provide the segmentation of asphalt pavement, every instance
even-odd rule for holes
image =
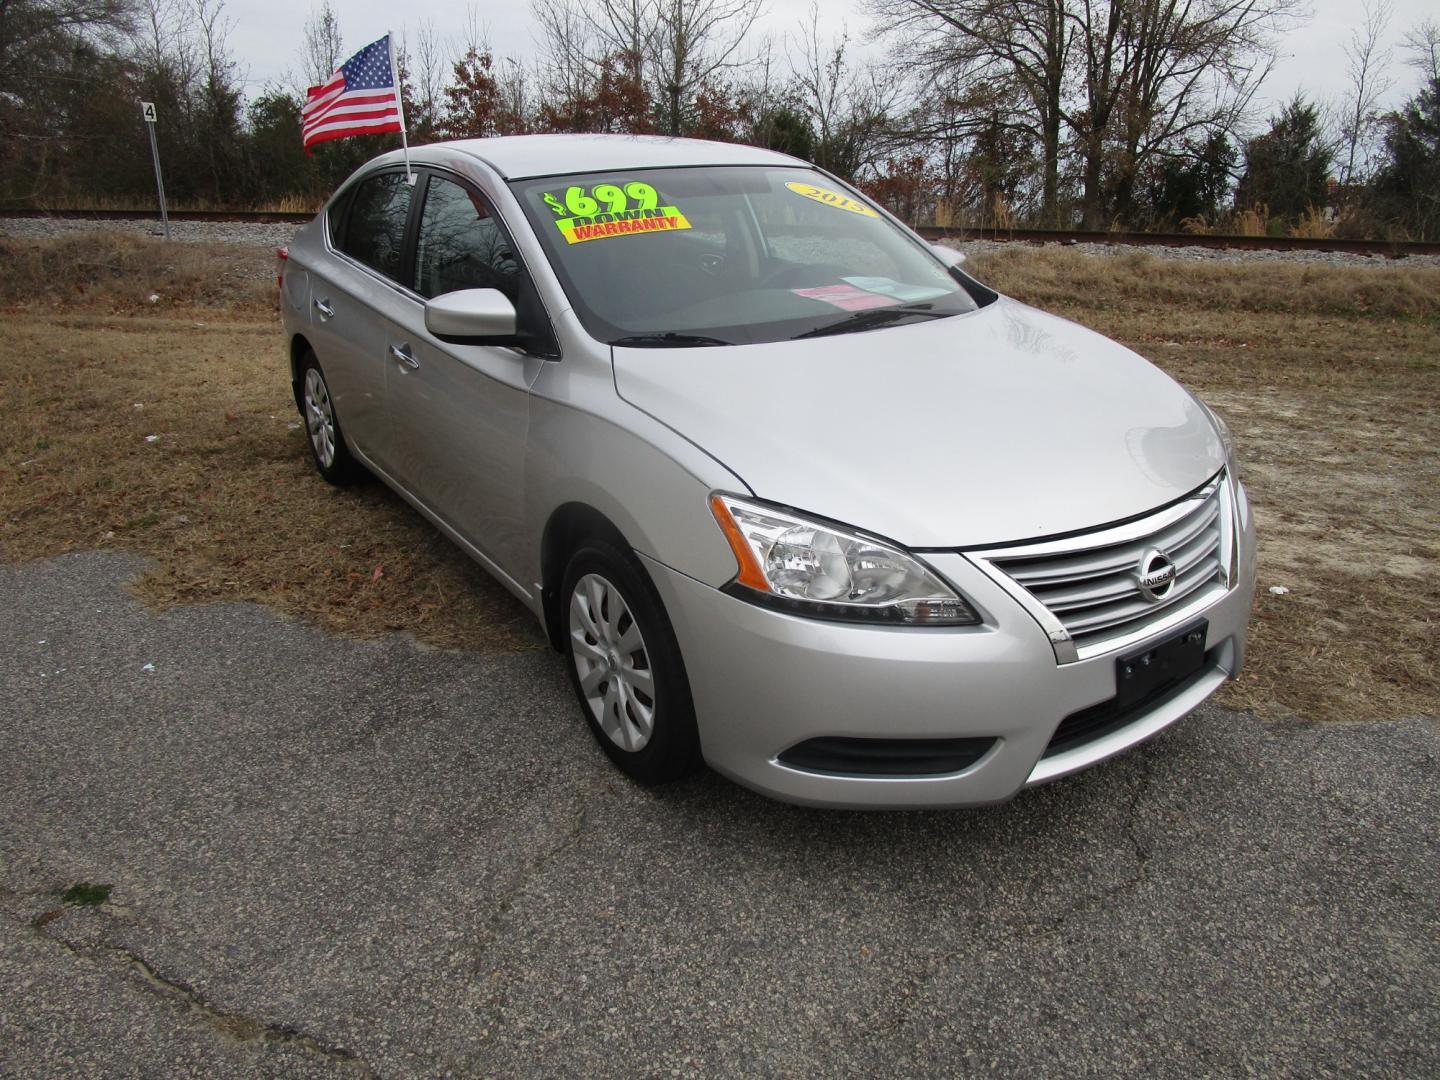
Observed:
[[[710,774],[662,791],[638,790],[611,769],[579,722],[558,657],[543,650],[487,657],[426,649],[405,638],[339,640],[250,604],[188,607],[151,615],[124,588],[144,564],[121,555],[85,554],[0,570],[0,1076],[635,1076],[1150,1075],[1436,1076],[1440,1068],[1440,726],[1433,718],[1278,726],[1209,706],[1131,755],[992,809],[908,814],[827,812],[775,804]],[[76,882],[111,887],[102,904],[66,902]]]

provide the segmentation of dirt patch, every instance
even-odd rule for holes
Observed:
[[[486,651],[542,646],[529,612],[380,484],[339,492],[314,475],[293,405],[273,303],[270,259],[246,249],[216,249],[209,259],[235,273],[217,286],[162,246],[142,240],[128,255],[134,280],[84,269],[69,277],[54,252],[20,254],[49,268],[2,287],[27,305],[3,315],[12,345],[0,361],[0,557],[14,561],[103,546],[138,551],[159,561],[137,590],[151,604],[253,599],[338,632],[367,636],[400,630],[432,643]],[[1317,719],[1359,719],[1435,713],[1440,694],[1435,625],[1440,587],[1440,271],[1301,267],[1272,263],[1182,265],[1142,255],[1104,259],[1018,249],[974,260],[975,270],[998,287],[1124,341],[1197,390],[1228,418],[1241,446],[1243,473],[1261,529],[1261,580],[1248,670],[1224,693],[1232,706]],[[176,298],[191,297],[189,315],[160,317],[141,291],[170,271]]]
[[[1440,697],[1436,616],[1440,609],[1440,426],[1440,366],[1434,326],[1250,321],[1245,364],[1237,364],[1237,345],[1190,340],[1166,366],[1214,403],[1230,422],[1241,448],[1242,472],[1257,512],[1262,570],[1250,669],[1229,694],[1230,702],[1260,709],[1272,703],[1316,719],[1434,714]],[[1134,346],[1164,362],[1144,340],[1133,340]],[[1272,595],[1272,585],[1290,591]]]
[[[981,269],[997,287],[1125,342],[1195,390],[1226,417],[1239,443],[1242,471],[1260,529],[1260,579],[1247,671],[1224,691],[1224,703],[1272,715],[1291,712],[1312,719],[1361,719],[1436,714],[1440,691],[1440,375],[1440,272],[1433,269],[1317,268],[1274,263],[1222,266],[1165,262],[1146,256],[1094,259],[1068,253],[1019,251],[988,256]],[[1155,279],[1149,291],[1137,283],[1145,275]]]

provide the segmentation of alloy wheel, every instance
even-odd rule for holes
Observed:
[[[619,590],[603,576],[589,572],[576,582],[569,604],[570,644],[582,695],[598,726],[618,747],[630,752],[640,751],[649,741],[654,729],[655,679],[641,630]]]
[[[336,453],[336,436],[333,407],[323,377],[317,368],[311,367],[306,374],[304,395],[305,417],[310,439],[322,468],[329,469],[334,465]]]

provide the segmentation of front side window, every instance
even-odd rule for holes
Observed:
[[[580,318],[591,335],[614,345],[739,344],[772,341],[960,314],[976,310],[976,301],[927,248],[859,198],[821,174],[800,168],[719,167],[636,170],[628,173],[576,175],[515,182],[512,187],[539,236]]]
[[[492,288],[502,291],[513,302],[517,302],[519,265],[509,240],[478,196],[456,183],[433,175],[429,181],[417,238],[413,288],[422,296],[430,298],[461,289]]]
[[[354,194],[340,246],[345,254],[393,279],[400,278],[405,232],[412,190],[402,172],[377,174],[361,182]]]

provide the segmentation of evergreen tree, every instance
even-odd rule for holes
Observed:
[[[1171,157],[1158,165],[1149,192],[1149,217],[1152,224],[1172,228],[1189,219],[1199,219],[1212,224],[1220,217],[1229,190],[1238,155],[1225,132],[1215,130],[1197,147],[1188,147],[1186,156]]]
[[[1440,78],[1432,78],[1416,97],[1388,119],[1383,162],[1375,183],[1377,201],[1383,212],[1397,220],[1417,239],[1440,238]]]
[[[1324,137],[1318,108],[1298,95],[1272,118],[1270,132],[1248,141],[1245,148],[1245,166],[1236,194],[1236,206],[1241,209],[1267,207],[1271,219],[1292,224],[1311,208],[1324,207],[1328,201],[1328,183],[1335,155]]]

